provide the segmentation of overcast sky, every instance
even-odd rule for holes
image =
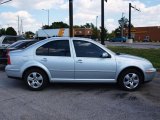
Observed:
[[[34,32],[39,29],[40,29],[42,25],[47,24],[48,24],[47,19],[48,19],[47,15],[47,11],[41,10],[44,9],[49,9],[50,11],[50,23],[60,21],[66,22],[68,25],[69,21],[69,12],[68,8],[69,0],[12,0],[11,2],[1,5],[0,6],[0,27],[7,28],[5,27],[11,26],[15,28],[17,31],[17,23],[18,19],[17,16],[19,15],[23,22],[24,27],[24,31],[29,31],[29,30]],[[118,25],[118,21],[121,17],[123,12],[125,17],[128,18],[128,14],[129,4],[130,3],[138,8],[140,8],[141,12],[138,12],[132,9],[132,23],[135,27],[144,26],[160,26],[160,0],[108,0],[108,1],[105,5],[105,26],[109,31],[110,32],[115,29]],[[101,0],[73,0],[74,10],[74,25],[82,25],[86,23],[91,23],[96,24],[96,16],[98,16],[98,26],[100,26],[101,16]],[[7,0],[0,0],[2,2]]]

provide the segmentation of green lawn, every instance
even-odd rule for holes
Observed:
[[[156,68],[160,68],[160,49],[140,49],[134,48],[120,47],[113,47],[109,46],[108,48],[114,52],[124,53],[138,56],[145,58],[151,61],[154,67]]]

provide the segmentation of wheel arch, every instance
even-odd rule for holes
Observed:
[[[38,66],[31,66],[27,68],[23,71],[22,77],[23,79],[27,71],[31,70],[32,69],[37,69],[41,70],[46,74],[49,81],[50,81],[50,77],[48,73],[42,68]]]
[[[142,75],[142,82],[144,82],[145,75],[144,74],[143,70],[138,67],[132,66],[128,67],[127,67],[122,70],[121,71],[118,75],[117,80],[118,83],[119,81],[119,79],[121,75],[124,71],[126,71],[130,69],[133,69],[139,71]]]

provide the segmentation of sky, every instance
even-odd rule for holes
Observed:
[[[11,0],[13,1],[3,4],[0,5],[0,28],[6,28],[12,26],[17,32],[18,28],[18,15],[22,21],[23,25],[23,31],[31,31],[35,32],[39,29],[41,29],[42,25],[48,24],[47,10],[49,10],[50,14],[50,24],[54,22],[62,21],[68,24],[69,24],[69,0]],[[160,26],[160,0],[108,0],[107,4],[105,1],[105,26],[108,30],[110,32],[119,26],[118,21],[122,16],[122,12],[126,18],[128,18],[128,14],[129,4],[130,3],[137,8],[141,10],[141,12],[135,11],[137,10],[132,9],[132,23],[135,27],[150,26]],[[96,26],[96,16],[98,16],[98,26],[102,25],[101,24],[101,0],[73,0],[74,12],[74,25],[83,25],[87,23],[92,23]],[[3,2],[8,0],[0,0],[0,2]],[[46,9],[44,10],[41,9]]]

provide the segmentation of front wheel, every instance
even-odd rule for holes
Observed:
[[[143,79],[141,72],[140,72],[135,69],[127,69],[129,70],[124,70],[126,71],[122,72],[119,78],[118,82],[121,88],[122,87],[124,90],[133,91],[139,88],[142,83]]]
[[[48,82],[48,78],[46,74],[42,70],[36,69],[30,69],[32,70],[28,70],[24,76],[25,82],[27,86],[30,90],[32,90],[36,91],[41,90],[47,86]]]

